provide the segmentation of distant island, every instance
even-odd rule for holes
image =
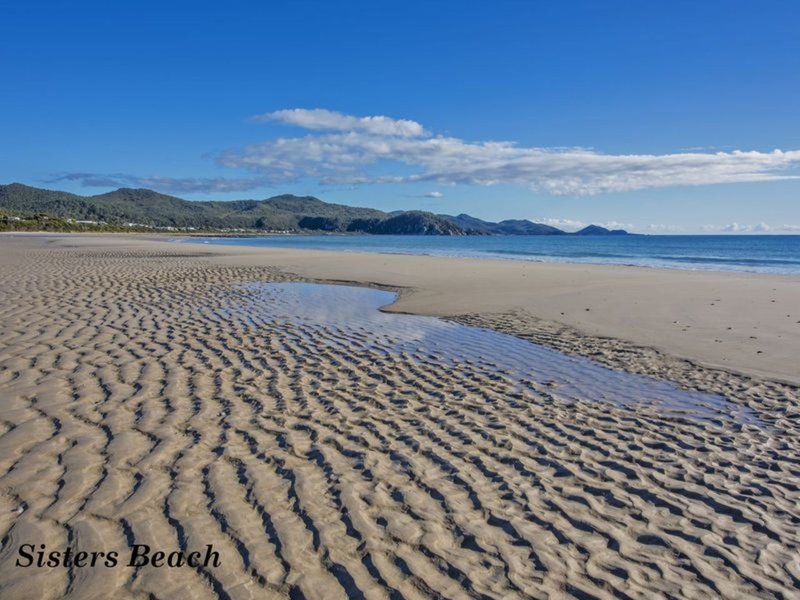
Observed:
[[[13,183],[0,186],[0,230],[101,231],[171,231],[221,233],[236,235],[250,235],[262,233],[347,233],[405,235],[630,235],[625,230],[610,230],[594,224],[571,234],[555,227],[524,220],[485,221],[463,213],[455,216],[416,210],[387,213],[376,209],[354,207],[326,202],[310,196],[281,195],[262,200],[208,201],[191,201],[145,189],[122,188],[104,194],[85,196]]]

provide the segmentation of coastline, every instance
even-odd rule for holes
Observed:
[[[599,265],[348,252],[213,245],[189,242],[176,243],[152,236],[48,235],[55,245],[81,246],[79,240],[89,245],[122,248],[128,246],[184,253],[190,250],[213,264],[245,267],[270,266],[309,280],[381,287],[399,292],[397,300],[382,310],[471,321],[490,328],[512,314],[518,328],[543,330],[539,342],[547,344],[548,332],[561,330],[574,332],[569,339],[576,340],[582,335],[593,340],[608,340],[611,348],[621,344],[655,351],[666,360],[679,360],[748,377],[763,378],[800,386],[800,372],[796,358],[800,340],[800,276],[682,270]],[[585,352],[578,343],[566,347],[562,340],[557,349],[592,357],[598,342]],[[625,368],[625,361],[617,361],[616,367]]]
[[[296,234],[282,237],[270,236],[233,238],[215,237],[200,237],[191,241],[212,245],[249,246],[270,249],[306,249],[324,251],[461,258],[483,260],[502,260],[633,267],[710,272],[756,273],[779,275],[800,276],[800,236],[784,235],[651,235],[632,234],[622,235],[518,235],[496,234],[480,236],[368,235],[363,236]],[[179,237],[176,241],[190,241]]]
[[[208,249],[210,260],[228,264],[256,265],[263,262],[313,280],[370,285],[399,290],[399,299],[383,310],[450,318],[477,313],[486,316],[513,312],[525,320],[566,326],[591,337],[618,339],[715,368],[721,368],[747,375],[800,384],[794,350],[800,345],[800,276],[695,271],[565,263],[534,263],[499,260],[316,251],[229,247],[221,253]],[[191,245],[198,251],[209,246]]]

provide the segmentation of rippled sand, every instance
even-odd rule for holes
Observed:
[[[4,239],[0,256],[0,576],[1,598],[262,598],[266,597],[353,598],[543,598],[792,597],[800,580],[800,450],[797,388],[704,369],[683,372],[674,365],[659,373],[697,389],[721,392],[752,411],[759,421],[678,418],[650,407],[567,399],[549,381],[520,382],[479,362],[444,363],[433,351],[393,352],[365,332],[258,316],[259,297],[247,284],[295,279],[272,268],[215,265],[184,249],[46,248],[41,241]],[[213,547],[221,553],[221,567],[196,569],[17,568],[14,564],[20,544],[47,543],[47,547],[121,551],[138,542],[167,550]],[[525,329],[525,316],[470,316],[463,319],[501,329]],[[530,336],[555,346],[571,340],[531,326]],[[597,352],[607,363],[626,347]]]

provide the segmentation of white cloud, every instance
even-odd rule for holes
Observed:
[[[598,225],[610,230],[619,229],[633,230],[636,225],[616,221],[598,222],[585,222],[580,220],[565,218],[533,218],[533,222],[552,226],[570,232],[579,230],[591,224]]]
[[[324,109],[286,109],[254,116],[250,119],[255,122],[275,121],[309,130],[338,131],[358,131],[376,135],[408,137],[420,137],[428,134],[419,123],[411,120],[395,119],[384,116],[378,116],[356,117]]]
[[[179,193],[216,192],[220,193],[251,190],[263,186],[265,182],[262,178],[227,178],[223,177],[205,178],[200,177],[178,178],[155,176],[139,176],[127,174],[67,173],[55,177],[49,182],[66,181],[76,181],[85,187],[137,187],[154,189],[166,192]]]
[[[699,232],[706,233],[800,233],[800,225],[785,224],[779,225],[770,225],[764,222],[752,224],[742,224],[735,222],[724,225],[715,225],[707,224],[699,228]],[[667,224],[652,224],[640,225],[615,221],[593,223],[608,229],[624,229],[630,232],[647,233],[677,233],[698,232],[696,228]],[[564,218],[532,218],[531,221],[548,225],[568,231],[577,231],[592,223],[576,219]]]
[[[256,119],[278,121],[319,132],[296,137],[281,137],[224,153],[217,158],[221,165],[234,168],[247,167],[276,183],[311,177],[326,183],[383,183],[428,182],[477,185],[516,184],[553,194],[586,195],[680,185],[700,185],[798,179],[796,170],[800,164],[800,150],[702,152],[614,155],[583,148],[553,149],[521,146],[509,141],[466,141],[458,138],[430,135],[419,123],[385,117],[356,117],[321,109],[294,109],[268,113]]]
[[[627,223],[616,221],[607,221],[607,222],[599,224],[606,228],[611,230],[618,229],[623,229],[630,230],[635,228],[635,224]]]
[[[587,226],[589,224],[582,221],[572,219],[560,218],[533,218],[532,221],[536,223],[540,223],[561,229],[567,231],[576,231]]]
[[[800,232],[800,225],[792,225],[788,224],[776,225],[770,225],[764,222],[752,224],[741,224],[735,222],[725,225],[704,225],[701,230],[708,233],[795,233]]]
[[[432,191],[425,194],[424,195],[425,197],[430,198],[439,199],[444,197],[443,193],[439,191]]]
[[[686,230],[678,226],[666,224],[648,224],[638,229],[638,231],[644,231],[654,233],[679,233]]]

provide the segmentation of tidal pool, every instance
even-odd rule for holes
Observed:
[[[561,400],[598,402],[636,409],[647,409],[679,418],[759,424],[752,411],[721,396],[685,390],[670,382],[614,370],[580,357],[569,356],[519,338],[485,329],[453,323],[439,318],[380,312],[380,308],[394,302],[395,293],[370,288],[308,283],[255,283],[244,286],[254,300],[247,303],[248,319],[254,327],[269,324],[272,331],[277,326],[302,326],[306,335],[314,336],[316,341],[339,346],[343,353],[370,352],[441,365],[463,372],[479,385],[481,378],[504,378],[516,390],[530,389],[558,396]]]

